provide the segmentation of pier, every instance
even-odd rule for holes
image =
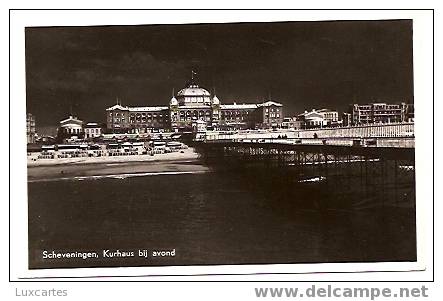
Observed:
[[[315,183],[319,184],[324,193],[340,198],[348,199],[360,195],[380,203],[394,205],[404,202],[415,205],[415,158],[414,138],[410,131],[397,136],[363,135],[357,130],[351,129],[346,131],[356,133],[347,137],[327,136],[327,132],[337,133],[337,129],[321,129],[323,138],[307,138],[306,131],[293,132],[289,136],[286,132],[255,133],[238,133],[230,135],[217,135],[218,139],[206,139],[197,143],[196,148],[204,162],[210,166],[243,170],[258,168],[273,176],[280,175],[288,185],[307,185]],[[366,127],[360,130],[369,132]]]

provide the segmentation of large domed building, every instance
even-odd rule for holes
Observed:
[[[219,122],[220,103],[217,97],[204,88],[200,86],[192,79],[184,88],[177,92],[176,96],[175,98],[174,94],[170,102],[171,128],[184,130],[192,127],[192,123],[196,121],[204,121],[208,127],[216,127]]]
[[[231,104],[221,104],[221,102],[215,94],[200,86],[196,82],[193,77],[185,87],[172,96],[169,102],[169,106],[133,107],[123,106],[119,103],[107,109],[107,128],[124,132],[135,132],[140,133],[149,132],[154,129],[159,129],[177,131],[190,131],[196,123],[204,124],[206,128],[213,129],[267,128],[272,127],[279,127],[283,120],[282,105],[272,101],[268,101],[263,103],[241,104],[235,102]]]

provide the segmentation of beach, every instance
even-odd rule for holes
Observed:
[[[208,168],[203,166],[199,161],[199,157],[192,147],[179,152],[150,155],[145,155],[93,157],[50,159],[40,159],[35,161],[28,159],[28,181],[32,182],[65,179],[83,179],[96,177],[125,177],[149,174],[200,173],[208,171]]]

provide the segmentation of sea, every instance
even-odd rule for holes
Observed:
[[[248,170],[210,168],[206,171],[133,174],[65,178],[28,182],[29,269],[54,268],[141,266],[216,265],[355,262],[416,261],[415,183],[410,181],[392,183],[376,176],[357,177],[346,172],[329,173],[327,177],[323,175],[293,173],[289,167],[283,171],[279,169],[266,169],[262,167]],[[410,178],[414,179],[413,168],[396,166]],[[357,161],[354,170],[359,170]],[[82,256],[77,254],[94,254]]]

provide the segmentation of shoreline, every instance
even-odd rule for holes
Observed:
[[[182,149],[183,153],[179,152],[175,152],[160,154],[151,155],[147,154],[141,155],[115,156],[89,157],[67,158],[45,159],[38,159],[35,161],[28,157],[27,160],[27,167],[31,168],[43,166],[55,166],[72,165],[93,164],[114,163],[137,162],[161,162],[165,161],[188,160],[199,160],[199,154],[195,152],[194,148],[188,148],[186,149]]]
[[[104,178],[117,178],[121,179],[130,177],[139,176],[182,174],[201,173],[208,172],[209,168],[203,165],[199,159],[198,154],[191,149],[182,153],[177,153],[157,154],[153,156],[147,155],[142,155],[119,157],[104,157],[56,159],[42,159],[45,160],[53,160],[58,162],[44,162],[44,163],[32,161],[33,165],[28,162],[27,175],[28,182],[34,182],[75,179],[80,180]]]

